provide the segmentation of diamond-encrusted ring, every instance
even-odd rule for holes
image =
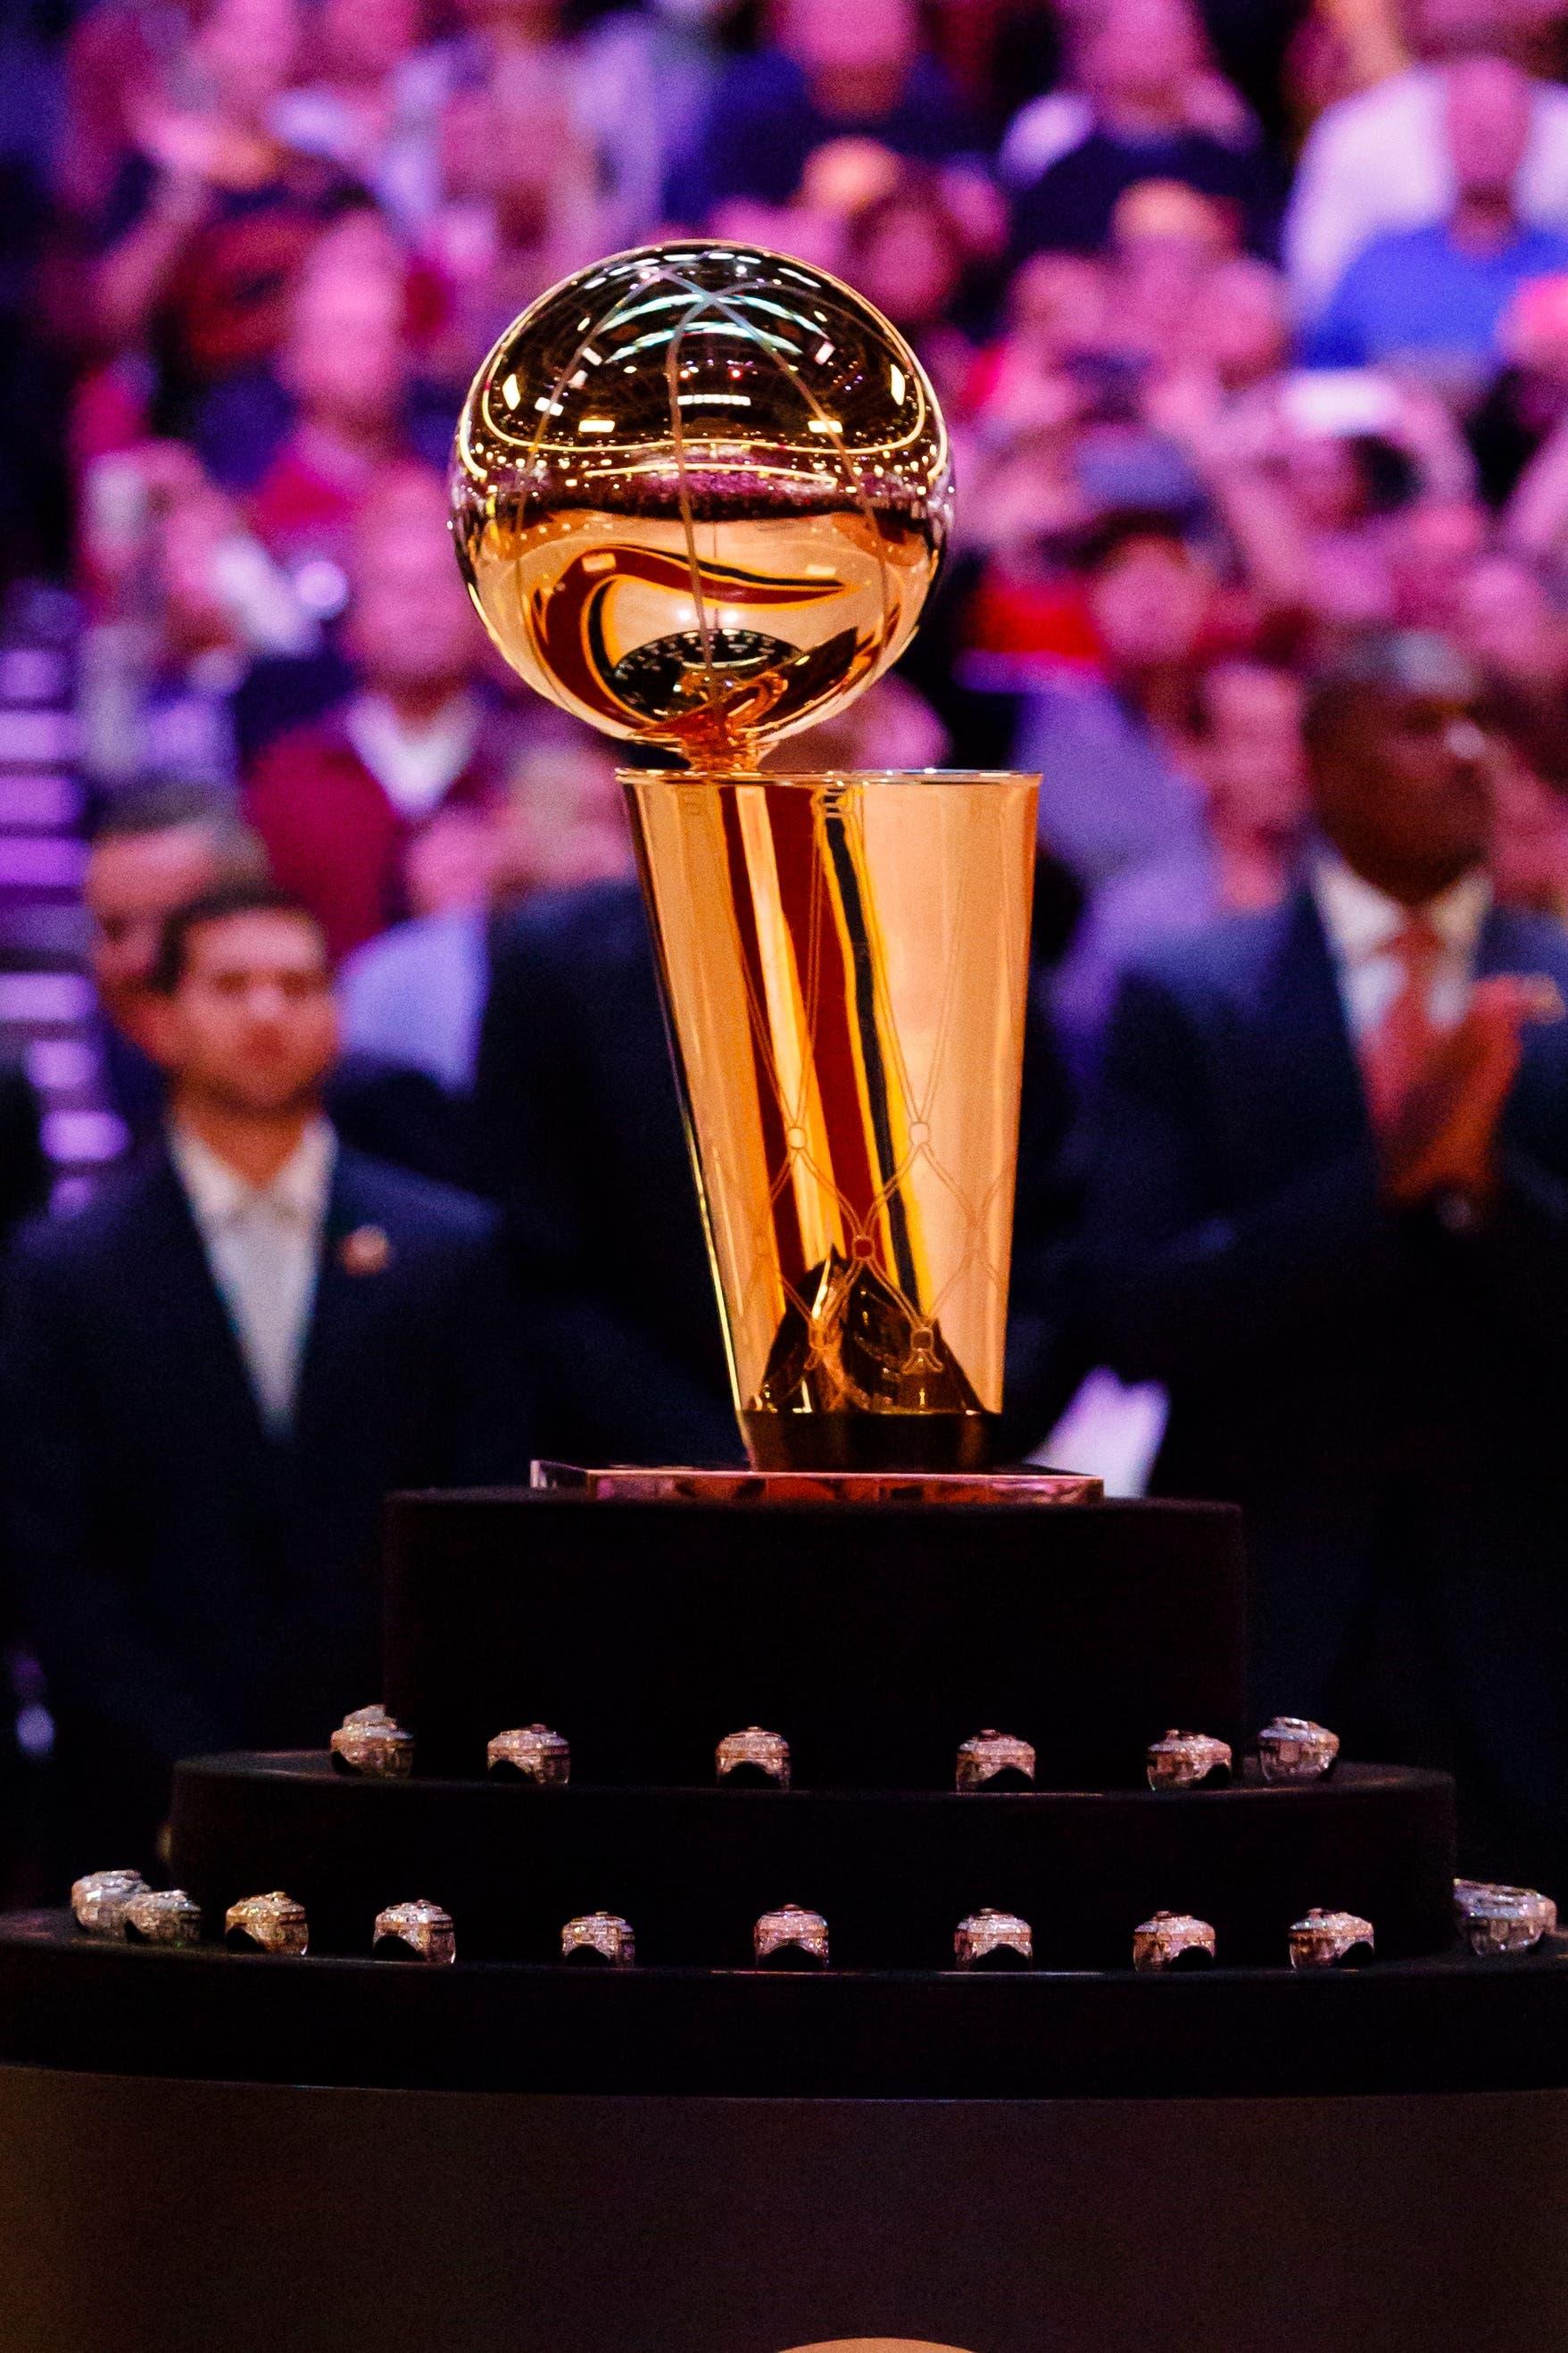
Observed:
[[[1461,1931],[1473,1954],[1489,1957],[1529,1951],[1557,1928],[1556,1903],[1534,1890],[1503,1884],[1459,1879],[1454,1882],[1455,1914]]]
[[[573,1918],[562,1930],[561,1947],[563,1961],[593,1965],[598,1963],[626,1968],[636,1960],[635,1933],[630,1923],[620,1915],[602,1911]]]
[[[1321,1779],[1333,1770],[1341,1746],[1338,1736],[1310,1720],[1288,1716],[1278,1716],[1258,1734],[1259,1762],[1264,1779],[1270,1783]]]
[[[1146,1772],[1149,1787],[1156,1791],[1222,1787],[1232,1778],[1233,1753],[1229,1744],[1206,1735],[1173,1729],[1150,1745],[1146,1752]]]
[[[824,1968],[829,1964],[828,1924],[820,1914],[791,1904],[759,1916],[753,1930],[753,1952],[758,1966],[777,1968]]]
[[[101,1937],[123,1936],[125,1910],[130,1901],[146,1888],[142,1873],[132,1869],[112,1869],[89,1873],[72,1883],[70,1906],[78,1926],[87,1934]]]
[[[331,1761],[335,1771],[369,1778],[405,1778],[412,1772],[415,1745],[413,1736],[395,1722],[380,1704],[350,1713],[331,1737]]]
[[[1022,1738],[988,1729],[964,1741],[957,1750],[955,1783],[959,1791],[1016,1792],[1033,1787],[1037,1762],[1035,1746]]]
[[[127,1941],[170,1947],[189,1947],[199,1942],[202,1930],[201,1909],[183,1889],[155,1891],[144,1889],[131,1898],[124,1910],[124,1934]]]
[[[565,1787],[570,1778],[571,1762],[570,1744],[562,1735],[537,1722],[531,1725],[506,1730],[493,1737],[487,1746],[487,1768],[493,1777],[522,1779],[540,1786]]]
[[[375,1917],[372,1953],[377,1958],[436,1965],[450,1964],[456,1960],[456,1943],[452,1919],[441,1906],[425,1898],[389,1906]]]
[[[1199,1918],[1161,1910],[1138,1926],[1133,1934],[1132,1951],[1133,1968],[1141,1973],[1182,1973],[1205,1968],[1215,1963],[1218,1943],[1214,1926]]]
[[[229,1951],[299,1957],[307,1954],[309,1944],[308,1918],[303,1905],[279,1890],[240,1900],[226,1909],[225,1923],[225,1942]]]
[[[954,1935],[955,1961],[960,1969],[999,1970],[1030,1968],[1033,1962],[1033,1933],[1029,1923],[1016,1915],[984,1907],[960,1922]]]
[[[1372,1922],[1350,1912],[1313,1908],[1289,1926],[1289,1957],[1291,1969],[1357,1968],[1373,1959],[1376,1938]]]
[[[717,1744],[715,1763],[718,1780],[733,1787],[771,1786],[787,1790],[791,1780],[790,1745],[783,1736],[753,1725],[727,1736]]]

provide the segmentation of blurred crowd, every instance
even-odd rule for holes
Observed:
[[[444,549],[443,467],[457,405],[497,330],[550,281],[610,248],[699,227],[798,253],[843,273],[893,318],[921,353],[952,422],[961,483],[957,548],[920,641],[862,733],[924,757],[1042,766],[1057,902],[1079,922],[1055,997],[1075,1063],[1090,1053],[1121,956],[1149,931],[1278,894],[1303,824],[1298,681],[1341,633],[1379,625],[1440,628],[1485,670],[1507,753],[1495,854],[1510,897],[1554,911],[1568,887],[1562,703],[1568,532],[1568,90],[1554,79],[1568,10],[1535,0],[98,0],[61,25],[41,1],[12,14],[7,355],[0,385],[0,568],[69,571],[82,614],[80,722],[95,807],[179,782],[232,801],[345,965],[350,1040],[385,1043],[388,998],[411,1058],[459,1086],[469,1071],[449,1003],[418,1021],[416,923],[451,938],[499,904],[624,869],[626,854],[605,748],[521,697],[473,627]]]
[[[486,644],[451,561],[443,470],[458,403],[497,332],[553,280],[621,246],[703,229],[795,254],[845,276],[902,329],[939,387],[957,452],[957,536],[914,648],[832,734],[837,765],[1021,766],[1044,777],[1008,1444],[1036,1449],[1088,1377],[1160,1394],[1155,1488],[1243,1500],[1252,1525],[1259,1704],[1336,1709],[1352,1737],[1463,1770],[1474,1859],[1527,1873],[1566,1857],[1568,1170],[1568,0],[37,0],[7,13],[1,121],[0,582],[66,578],[79,614],[79,723],[93,829],[86,879],[105,1090],[142,1161],[19,1245],[4,1314],[12,1656],[57,1728],[57,1841],[74,1865],[143,1858],[169,1758],[205,1741],[324,1739],[329,1712],[373,1697],[375,1503],[388,1484],[519,1476],[530,1455],[722,1461],[738,1448],[610,748],[524,693]],[[29,1150],[27,1105],[0,1091],[0,1157]]]

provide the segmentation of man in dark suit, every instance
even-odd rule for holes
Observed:
[[[37,1092],[20,1061],[0,1053],[0,1254],[18,1224],[43,1207],[48,1193],[48,1166],[42,1141],[42,1116]]]
[[[1305,886],[1277,913],[1225,919],[1131,973],[1110,1027],[1102,1082],[1085,1124],[1085,1268],[1101,1346],[1124,1376],[1168,1385],[1171,1421],[1156,1479],[1163,1492],[1234,1498],[1247,1507],[1257,1709],[1321,1715],[1356,1753],[1412,1757],[1458,1770],[1473,1864],[1568,1883],[1568,941],[1556,926],[1493,907],[1487,878],[1490,765],[1472,674],[1441,640],[1407,635],[1355,646],[1315,687],[1308,730],[1320,839]]]
[[[321,1108],[337,1037],[323,939],[312,917],[268,886],[235,884],[172,918],[154,979],[153,1042],[171,1080],[167,1135],[78,1217],[38,1225],[19,1242],[0,1330],[9,1459],[5,1482],[11,1557],[56,1714],[64,1863],[73,1871],[120,1860],[145,1865],[167,1800],[169,1766],[188,1752],[243,1744],[321,1746],[345,1711],[378,1696],[379,1507],[390,1488],[521,1478],[529,1448],[491,1211],[342,1147]]]
[[[260,839],[240,822],[229,794],[186,779],[164,779],[125,792],[104,811],[95,831],[84,881],[84,898],[90,925],[90,965],[100,1005],[99,1044],[107,1094],[132,1149],[162,1134],[166,1108],[166,1079],[149,1046],[157,1007],[152,980],[163,925],[175,909],[228,883],[268,881],[268,856]],[[445,1183],[463,1185],[469,1177],[466,1108],[426,1073],[371,1051],[342,1053],[328,1081],[326,1110],[342,1138],[361,1151]]]
[[[724,1464],[744,1460],[731,1398],[720,1321],[660,1005],[653,950],[638,886],[619,881],[539,897],[493,927],[489,991],[479,1050],[474,1119],[483,1182],[505,1209],[521,1279],[538,1312],[531,1327],[538,1362],[549,1369],[540,1395],[542,1445],[571,1461]],[[1054,1304],[1053,1249],[1064,1224],[1055,1173],[1068,1115],[1068,1085],[1043,1018],[1032,1008],[1026,1035],[1004,1447],[1025,1449],[1042,1436],[1073,1387],[1074,1359]]]

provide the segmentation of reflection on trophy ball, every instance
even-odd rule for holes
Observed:
[[[503,336],[475,378],[458,429],[452,479],[457,549],[475,603],[503,656],[540,691],[608,734],[666,745],[695,766],[750,766],[769,743],[839,711],[894,659],[910,638],[942,553],[952,510],[946,427],[922,368],[895,330],[850,289],[806,265],[750,248],[694,239],[626,253],[583,271],[542,298]]]

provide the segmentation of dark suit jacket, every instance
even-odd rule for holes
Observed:
[[[1322,1713],[1359,1746],[1457,1766],[1479,1811],[1538,1858],[1544,1838],[1568,1861],[1568,1024],[1532,1027],[1503,1123],[1501,1193],[1484,1225],[1455,1232],[1432,1209],[1396,1215],[1382,1204],[1363,1091],[1328,946],[1310,892],[1274,913],[1227,919],[1149,961],[1127,978],[1078,1150],[1087,1187],[1083,1250],[1089,1307],[1102,1354],[1127,1377],[1167,1383],[1172,1414],[1156,1480],[1163,1492],[1234,1498],[1247,1505],[1255,1589],[1253,1640],[1258,1709]],[[1484,927],[1479,969],[1548,973],[1568,997],[1568,940],[1555,925],[1497,912]]]
[[[47,1196],[48,1170],[41,1138],[41,1111],[37,1092],[20,1064],[0,1058],[0,1249],[4,1249],[17,1223],[41,1208]]]
[[[540,897],[496,927],[477,1083],[476,1130],[481,1180],[505,1208],[523,1283],[542,1309],[535,1341],[549,1377],[542,1387],[543,1443],[574,1460],[721,1463],[743,1460],[730,1395],[720,1326],[640,891],[628,881]],[[1040,1014],[1032,1008],[1026,1049],[1006,1437],[1026,1444],[1042,1434],[1072,1384],[1067,1347],[1050,1302],[1051,1245],[1061,1227],[1056,1166],[1068,1115],[1066,1082]]]
[[[379,1696],[379,1522],[383,1497],[394,1487],[520,1479],[527,1473],[528,1433],[491,1210],[341,1149],[332,1183],[316,1297],[291,1441],[268,1439],[179,1179],[161,1148],[130,1169],[80,1216],[40,1223],[19,1240],[1,1324],[11,1554],[32,1636],[48,1675],[68,1778],[74,1755],[108,1774],[100,1809],[122,1787],[142,1828],[161,1818],[170,1763],[191,1751],[253,1744],[321,1746],[346,1710]],[[343,1240],[367,1229],[386,1237],[385,1262],[356,1269]]]

